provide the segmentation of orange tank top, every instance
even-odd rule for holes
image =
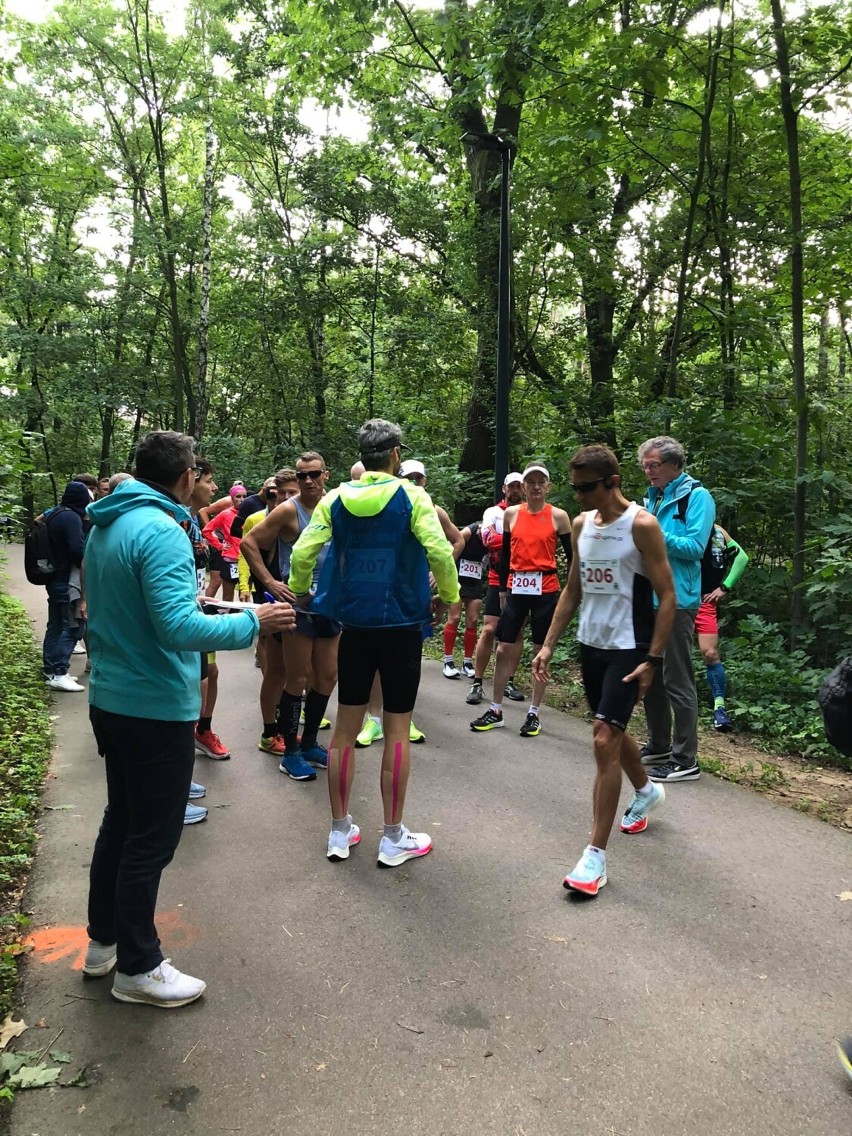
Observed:
[[[557,537],[552,518],[552,506],[546,503],[540,512],[534,514],[530,513],[526,504],[521,504],[515,518],[511,532],[510,580],[509,587],[513,590],[516,574],[522,576],[529,573],[542,573],[541,594],[548,594],[559,590],[559,583],[556,571],[556,553]]]

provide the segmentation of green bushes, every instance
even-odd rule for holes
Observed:
[[[21,884],[31,860],[35,839],[35,824],[40,802],[40,792],[51,752],[51,726],[40,661],[28,619],[20,603],[0,593],[0,1021],[11,1007],[17,973],[15,958],[17,952],[16,939],[23,920],[17,909]]]

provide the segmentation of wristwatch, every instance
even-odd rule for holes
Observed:
[[[654,667],[657,668],[661,666],[663,662],[663,655],[657,655],[647,654],[643,661],[649,663]]]

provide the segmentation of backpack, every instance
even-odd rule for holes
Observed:
[[[63,509],[68,509],[64,506],[60,506],[48,514],[36,519],[26,535],[24,543],[24,566],[27,579],[31,584],[44,585],[51,583],[56,575],[52,562],[52,553],[48,528],[50,519]]]
[[[822,713],[826,737],[830,744],[847,756],[852,756],[852,657],[845,657],[823,682],[817,696]]]
[[[729,546],[721,529],[714,523],[700,561],[701,573],[701,596],[706,595],[719,587],[728,573],[731,563],[735,557],[735,550]],[[676,516],[681,522],[685,522],[691,492],[678,500]]]

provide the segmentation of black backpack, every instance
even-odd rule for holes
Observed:
[[[30,583],[37,585],[45,585],[52,582],[55,578],[49,532],[49,521],[60,511],[68,508],[60,505],[58,508],[36,519],[26,535],[24,543],[24,565],[26,577]]]
[[[826,737],[830,744],[847,756],[852,756],[852,657],[845,657],[827,677],[822,684],[817,696],[822,713]]]
[[[708,541],[701,558],[701,596],[706,595],[719,587],[728,573],[732,561],[735,557],[735,551],[727,542],[722,531],[714,523]],[[681,522],[685,522],[688,506],[692,491],[677,501],[677,517]]]

